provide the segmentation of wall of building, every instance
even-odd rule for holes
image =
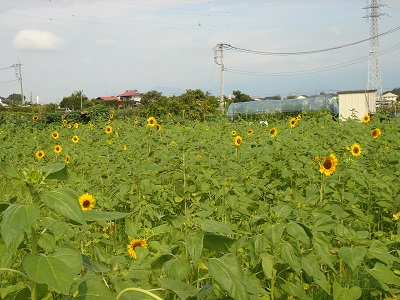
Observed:
[[[346,91],[338,92],[339,106],[339,115],[341,119],[345,119],[350,118],[354,115],[357,119],[361,120],[364,115],[368,114],[370,115],[376,113],[376,105],[375,107],[376,99],[376,90],[361,90],[359,91]]]

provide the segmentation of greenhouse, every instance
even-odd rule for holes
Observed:
[[[323,95],[313,98],[294,99],[274,100],[265,100],[231,103],[228,108],[227,114],[232,120],[236,114],[242,115],[263,114],[285,112],[315,111],[324,110],[328,110],[334,115],[338,115],[339,111],[339,107],[335,98],[329,95]]]

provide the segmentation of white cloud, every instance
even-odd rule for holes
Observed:
[[[14,48],[20,49],[43,50],[52,50],[60,48],[63,44],[64,40],[50,32],[31,29],[24,29],[26,30],[19,31],[14,38],[12,42]]]
[[[96,42],[97,45],[104,46],[109,46],[115,43],[116,42],[112,39],[98,39]]]

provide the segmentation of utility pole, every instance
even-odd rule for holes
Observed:
[[[20,85],[21,101],[22,106],[24,103],[23,84],[22,79],[21,64],[19,60],[18,63],[11,66],[15,68],[15,71],[17,79],[20,81]]]
[[[367,15],[363,17],[370,21],[370,37],[369,52],[368,75],[368,90],[376,90],[377,102],[381,102],[382,90],[382,83],[380,61],[379,41],[378,20],[381,16],[388,15],[380,12],[380,8],[387,5],[378,3],[379,0],[367,0],[367,6],[363,8],[367,10]]]
[[[81,109],[81,113],[83,109],[83,103],[82,96],[83,90],[80,90],[80,95]]]
[[[220,106],[223,110],[225,108],[225,104],[224,89],[224,72],[223,53],[224,43],[218,43],[214,49],[214,60],[217,65],[220,65]],[[218,63],[218,52],[220,52],[220,63]]]

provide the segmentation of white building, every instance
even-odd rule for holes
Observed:
[[[355,117],[354,118],[361,120],[364,115],[368,115],[375,114],[376,110],[376,90],[356,90],[352,91],[344,91],[338,92],[339,106],[339,116],[342,120]]]
[[[398,97],[399,96],[393,93],[389,92],[383,95],[382,96],[382,101],[387,102],[395,102]]]

